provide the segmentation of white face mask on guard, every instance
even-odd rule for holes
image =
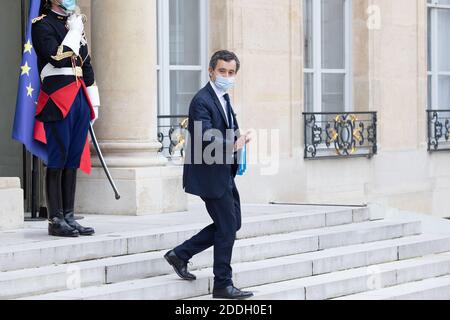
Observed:
[[[63,1],[57,0],[59,1],[56,1],[59,7],[65,11],[68,15],[73,13],[76,11],[77,7],[77,1],[75,0],[61,0]]]

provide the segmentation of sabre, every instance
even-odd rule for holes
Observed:
[[[93,128],[92,123],[90,123],[89,128],[90,133],[92,140],[94,146],[103,168],[112,187],[115,194],[115,196],[116,200],[120,200],[121,196],[118,191],[113,179],[112,178],[100,148]]]

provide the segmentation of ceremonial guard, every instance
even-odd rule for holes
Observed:
[[[49,217],[49,224],[48,231],[50,236],[66,237],[89,236],[95,233],[94,229],[81,226],[74,218],[74,203],[76,187],[77,172],[84,154],[89,153],[88,135],[89,125],[97,119],[100,101],[84,31],[85,16],[80,14],[75,0],[42,0],[40,16],[33,20],[32,35],[33,43],[38,59],[38,66],[41,78],[41,91],[37,103],[36,120],[42,125],[48,152],[48,160],[46,174],[46,192]]]

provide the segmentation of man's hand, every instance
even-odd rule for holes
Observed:
[[[248,132],[244,135],[240,137],[237,141],[235,145],[235,149],[234,151],[236,152],[244,148],[244,146],[252,141],[251,134],[250,130],[249,132]]]

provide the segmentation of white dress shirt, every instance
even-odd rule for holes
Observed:
[[[227,124],[229,125],[229,122],[227,108],[227,103],[224,97],[224,96],[227,92],[224,91],[217,87],[213,81],[210,81],[210,83],[219,100],[224,111],[225,116],[227,120]]]

